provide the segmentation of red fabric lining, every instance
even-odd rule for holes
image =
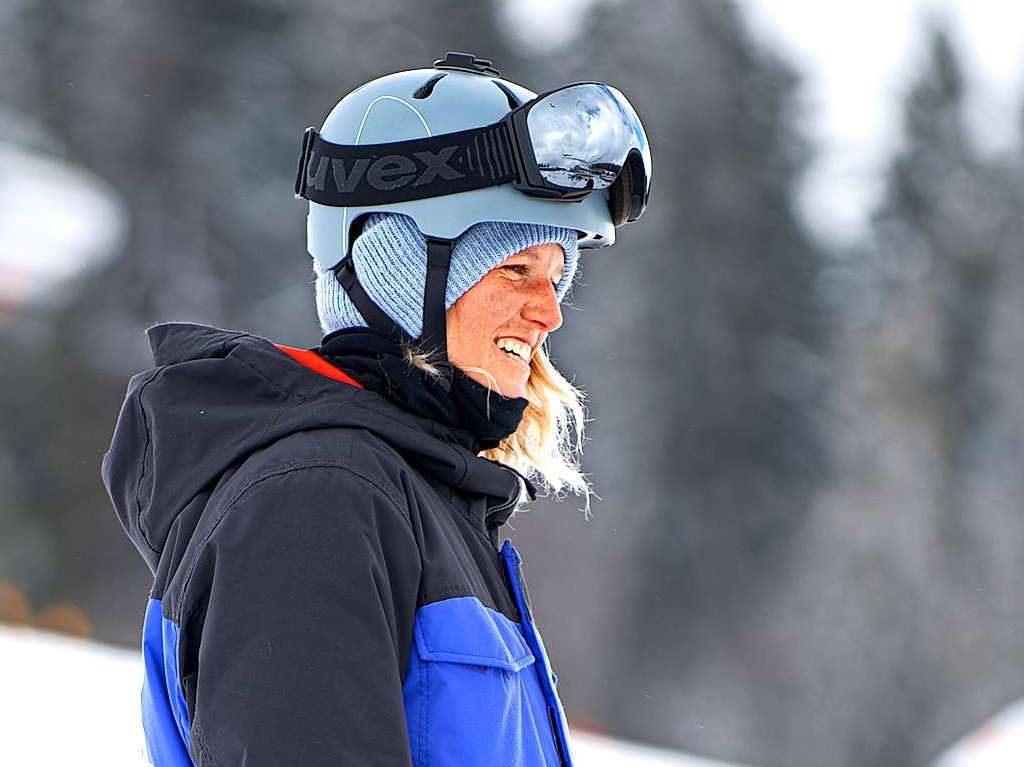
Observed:
[[[291,347],[280,344],[274,344],[277,348],[286,353],[303,366],[333,380],[343,382],[360,388],[364,388],[359,382],[321,357],[315,352],[308,350]]]

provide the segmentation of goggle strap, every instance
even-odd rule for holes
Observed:
[[[382,144],[348,145],[334,144],[322,139],[314,127],[307,128],[304,134],[295,184],[296,196],[324,205],[337,207],[381,205],[435,197],[505,184],[518,178],[509,130],[503,121],[492,125],[428,138]]]

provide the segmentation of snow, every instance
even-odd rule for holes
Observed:
[[[139,653],[27,628],[1,626],[0,631],[0,664],[3,693],[0,697],[0,720],[3,724],[2,762],[11,765],[146,765],[139,713],[141,682],[141,659]]]
[[[613,739],[581,732],[573,732],[571,736],[571,746],[576,767],[744,767],[737,764],[718,761],[676,751],[659,748],[633,742]]]
[[[0,749],[0,763],[52,766],[63,765],[146,766],[139,711],[142,670],[141,653],[95,642],[61,636],[31,628],[0,626],[0,678],[4,687],[0,700],[0,720],[4,725],[4,742]],[[577,767],[740,767],[672,751],[575,731],[571,740]]]
[[[933,763],[933,767],[1020,767],[1024,762],[1024,700],[1019,700],[995,715],[953,745]]]

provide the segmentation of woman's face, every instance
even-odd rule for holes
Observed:
[[[476,284],[456,301],[446,313],[448,355],[451,363],[465,371],[471,378],[507,397],[524,397],[530,371],[530,359],[550,333],[562,325],[562,317],[555,289],[564,272],[564,253],[560,244],[544,243],[516,253],[492,269]],[[473,368],[479,368],[493,376],[493,381]]]

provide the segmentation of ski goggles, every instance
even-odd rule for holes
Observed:
[[[570,202],[577,201],[598,190],[609,190],[609,205],[615,227],[639,219],[649,200],[652,160],[646,133],[634,108],[618,89],[599,82],[570,84],[541,95],[517,107],[493,125],[419,139],[378,144],[344,145],[325,141],[313,126],[305,129],[295,186],[295,196],[327,206],[370,206],[415,200],[474,190],[508,183],[528,195]]]

